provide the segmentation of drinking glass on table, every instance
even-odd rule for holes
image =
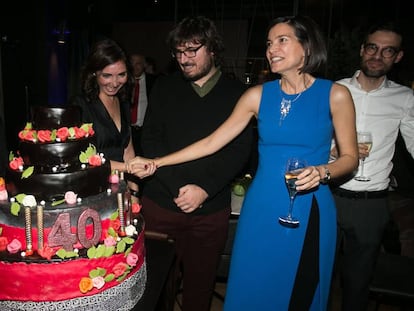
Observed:
[[[373,141],[371,132],[359,132],[357,133],[358,145],[365,145],[366,148],[369,153],[371,149]],[[366,182],[371,180],[371,178],[367,176],[365,176],[364,171],[364,162],[366,157],[361,157],[360,160],[360,174],[354,177],[355,180],[363,182]]]
[[[290,200],[288,211],[288,214],[285,216],[279,216],[279,223],[284,226],[292,228],[295,228],[299,226],[299,220],[293,217],[292,213],[294,202],[297,192],[295,183],[298,175],[302,172],[307,165],[307,161],[297,158],[289,158],[286,163],[285,178],[285,182],[287,187]]]

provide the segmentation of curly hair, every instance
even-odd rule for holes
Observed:
[[[215,54],[215,64],[218,65],[222,62],[222,54],[224,50],[224,46],[222,38],[217,29],[213,21],[203,16],[199,16],[195,17],[186,17],[167,35],[167,44],[172,52],[176,47],[185,43],[190,42],[201,44],[206,46],[207,50]]]
[[[134,80],[132,72],[132,67],[126,54],[120,46],[114,41],[110,39],[105,39],[95,43],[92,47],[89,53],[81,72],[81,87],[87,98],[90,101],[99,96],[99,86],[97,82],[96,72],[103,70],[107,66],[115,63],[121,61],[125,63],[127,70],[127,75],[128,79],[124,86],[119,91],[117,95],[121,101],[126,101],[130,100],[131,94],[133,88]]]

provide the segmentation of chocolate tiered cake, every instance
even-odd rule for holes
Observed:
[[[139,205],[130,201],[130,196],[122,176],[110,171],[110,161],[105,161],[105,155],[98,152],[94,145],[93,124],[80,124],[80,113],[75,106],[66,109],[38,107],[34,111],[32,119],[19,134],[20,139],[19,150],[15,153],[11,152],[9,170],[4,181],[0,179],[0,310],[130,310],[142,296],[145,286],[146,276],[144,240],[144,222],[139,213]]]

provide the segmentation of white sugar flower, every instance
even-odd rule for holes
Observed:
[[[32,207],[36,207],[37,205],[37,203],[35,197],[32,195],[27,195],[23,198],[22,203],[23,206]]]

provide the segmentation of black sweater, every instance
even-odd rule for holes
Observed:
[[[179,72],[159,78],[153,88],[150,97],[151,104],[145,118],[142,136],[143,155],[147,157],[158,157],[178,150],[210,134],[230,115],[238,99],[246,88],[240,81],[229,79],[222,75],[215,86],[208,94],[201,98],[193,89],[190,82],[184,80]],[[179,188],[188,184],[196,184],[205,190],[209,196],[202,208],[193,212],[194,215],[211,213],[229,207],[231,202],[231,182],[242,170],[246,164],[251,151],[252,141],[252,127],[250,124],[239,136],[219,151],[212,155],[201,159],[173,166],[161,167],[153,177],[145,179],[142,193],[162,207],[177,211],[181,211],[172,200],[178,195]]]

